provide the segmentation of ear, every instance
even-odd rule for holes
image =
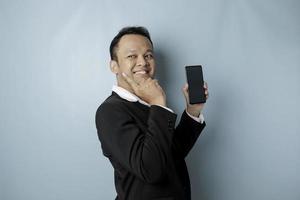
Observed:
[[[111,60],[110,63],[110,67],[111,71],[115,74],[118,74],[119,70],[119,67],[117,61],[113,60]]]

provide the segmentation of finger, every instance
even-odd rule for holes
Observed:
[[[182,91],[186,100],[187,104],[189,101],[188,88],[188,84],[186,83],[182,89]]]
[[[122,75],[127,83],[135,90],[136,90],[139,85],[138,86],[138,82],[137,84],[131,77],[129,77],[126,73],[122,72]]]
[[[183,88],[184,90],[188,90],[188,84],[186,82]]]
[[[152,79],[152,82],[156,84],[158,83],[158,80],[156,79]]]
[[[183,86],[182,90],[184,94],[188,94],[188,84],[187,83]]]
[[[160,85],[157,79],[154,79],[152,80],[153,82],[156,86],[160,86]]]
[[[208,85],[207,82],[204,82],[204,88],[207,89],[208,89]]]
[[[145,82],[150,82],[148,83],[155,82],[155,79],[153,79],[150,77],[146,79]]]

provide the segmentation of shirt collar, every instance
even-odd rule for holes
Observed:
[[[116,93],[122,98],[130,102],[138,102],[147,106],[151,106],[148,103],[140,99],[139,97],[125,89],[121,87],[114,85],[112,89],[112,91]]]

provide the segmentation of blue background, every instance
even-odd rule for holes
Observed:
[[[142,25],[148,27],[154,42],[157,61],[157,77],[167,93],[169,107],[179,114],[184,110],[184,100],[181,89],[185,82],[184,65],[203,64],[204,77],[209,86],[210,96],[204,111],[207,126],[187,159],[191,179],[193,199],[220,200],[300,200],[300,194],[300,111],[300,1],[294,0],[229,0],[225,1],[219,0],[204,1],[170,0],[142,1],[138,0],[100,1],[92,0],[80,1],[62,0],[42,1],[0,0],[0,113],[0,200],[62,200],[71,199],[104,200],[114,199],[115,193],[113,178],[113,170],[108,160],[103,156],[97,136],[94,121],[95,112],[100,103],[110,94],[115,78],[109,69],[109,54],[108,49],[111,39],[125,25]]]

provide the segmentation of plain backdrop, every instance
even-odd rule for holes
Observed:
[[[43,1],[35,0],[0,0],[0,175],[0,200],[111,200],[116,196],[113,180],[113,170],[109,162],[103,155],[97,136],[94,119],[96,109],[105,98],[110,95],[115,78],[109,69],[109,45],[113,37],[122,27],[130,25],[141,25],[147,27],[152,35],[157,61],[157,77],[168,95],[168,106],[180,115],[184,108],[184,100],[181,89],[185,82],[184,65],[203,64],[204,77],[209,86],[210,96],[204,111],[207,126],[189,155],[187,161],[191,179],[193,200],[300,200],[300,108],[300,1],[296,0],[206,0],[154,0],[150,1],[130,0],[88,0],[82,1],[60,0]]]

